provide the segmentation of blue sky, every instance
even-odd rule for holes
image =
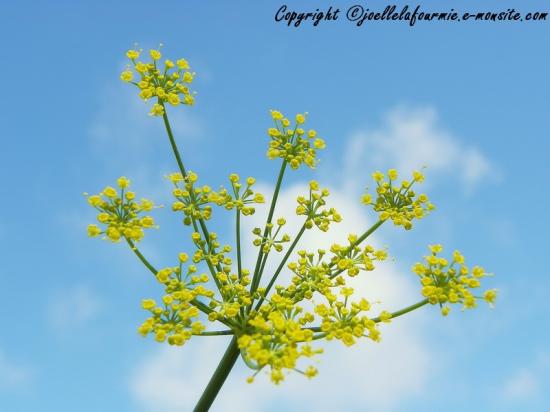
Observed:
[[[236,410],[232,405],[247,405],[249,411],[302,410],[309,405],[373,411],[549,411],[550,399],[544,388],[550,385],[550,336],[546,314],[550,308],[550,282],[547,269],[549,116],[548,101],[550,93],[549,23],[417,24],[413,29],[404,24],[380,23],[358,28],[343,20],[295,29],[272,21],[282,3],[272,2],[146,2],[19,2],[0,6],[0,39],[4,56],[2,67],[0,194],[1,301],[0,366],[0,409],[10,412],[59,411],[168,411],[189,409],[224,349],[225,338],[213,338],[173,350],[137,336],[136,329],[144,317],[140,299],[160,294],[158,286],[124,246],[87,238],[84,227],[95,218],[81,192],[97,192],[123,174],[131,178],[138,194],[169,204],[169,187],[162,176],[176,169],[159,120],[147,116],[148,109],[118,77],[125,64],[124,52],[136,42],[145,49],[163,43],[166,57],[187,57],[197,74],[194,88],[198,93],[196,106],[170,111],[186,164],[214,187],[225,182],[230,172],[256,176],[268,195],[278,166],[265,158],[271,107],[290,114],[308,110],[310,123],[328,142],[317,170],[290,173],[280,212],[292,209],[293,196],[303,182],[315,177],[333,189],[335,202],[349,214],[339,235],[375,218],[356,201],[374,169],[423,163],[428,165],[426,190],[438,209],[409,234],[387,225],[376,236],[395,259],[362,287],[393,310],[417,301],[420,290],[409,267],[424,254],[428,244],[442,242],[449,251],[459,247],[469,260],[496,274],[487,285],[501,290],[496,310],[455,311],[445,320],[431,306],[389,325],[380,346],[367,342],[352,351],[329,344],[319,366],[320,376],[308,383],[293,377],[275,389],[265,377],[251,387],[242,383],[247,372],[239,365],[223,390],[214,410]],[[187,244],[186,230],[167,207],[156,214],[162,229],[144,239],[143,250],[159,265],[168,265]],[[288,7],[306,11],[338,4],[343,10],[355,3],[288,1]],[[499,1],[461,1],[461,9],[496,9]],[[230,221],[221,213],[214,226],[229,240]],[[514,5],[522,11],[545,9],[545,1]],[[428,9],[451,7],[441,0],[421,2]],[[367,6],[385,6],[377,1]]]

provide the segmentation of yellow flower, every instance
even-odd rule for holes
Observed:
[[[284,117],[282,113],[276,110],[271,110],[271,115],[274,120],[280,120]]]
[[[193,96],[189,95],[185,95],[184,99],[184,103],[187,105],[193,105],[195,100]]]
[[[90,224],[87,229],[88,233],[88,234],[90,237],[94,237],[98,236],[101,232],[101,230],[98,226],[94,224]]]
[[[153,218],[149,216],[146,216],[141,219],[141,225],[145,228],[150,228],[154,226],[154,222]]]
[[[121,80],[126,81],[124,82],[129,82],[133,80],[133,72],[129,70],[126,70],[122,72],[120,76]]]
[[[309,378],[311,378],[317,375],[318,372],[316,368],[312,366],[310,366],[304,371],[304,375]]]
[[[99,206],[104,202],[101,197],[102,196],[97,195],[93,195],[88,197],[88,203],[94,207],[98,207]]]
[[[148,310],[152,309],[156,306],[156,302],[152,299],[143,299],[142,302],[142,308],[146,310]]]
[[[151,110],[150,115],[155,116],[162,116],[164,113],[164,108],[162,105],[158,104],[154,104]]]
[[[497,295],[497,291],[496,289],[492,289],[486,291],[483,296],[484,300],[492,306],[495,303]]]
[[[187,61],[188,60],[182,59],[177,60],[176,65],[177,63],[178,68],[182,70],[187,70],[189,69],[189,65]]]
[[[158,281],[161,283],[166,283],[169,279],[170,276],[172,272],[172,269],[170,268],[164,268],[158,272],[156,276]]]
[[[127,188],[130,184],[130,180],[123,176],[117,180],[117,182],[118,186],[122,189],[123,189]]]
[[[114,227],[108,227],[105,233],[106,233],[107,236],[111,241],[116,242],[120,240],[121,234],[119,230]]]
[[[173,105],[176,106],[179,104],[180,104],[180,99],[178,95],[173,93],[170,93],[168,96],[168,102]]]
[[[117,195],[117,191],[112,187],[108,186],[103,190],[103,194],[108,197],[111,198],[115,198]]]
[[[413,172],[413,177],[414,181],[421,183],[424,181],[424,176],[421,172],[416,170],[416,171]]]
[[[194,77],[192,73],[189,72],[185,72],[182,80],[187,83],[192,83]]]
[[[151,49],[150,51],[150,55],[153,60],[159,60],[161,57],[161,52],[157,50]]]
[[[373,173],[372,176],[375,181],[378,182],[382,181],[384,178],[385,177],[383,173],[379,171],[377,171]]]
[[[138,58],[139,58],[140,52],[135,50],[128,50],[126,54],[126,55],[129,59],[134,60]]]
[[[314,147],[317,149],[323,149],[327,146],[326,145],[323,139],[318,138],[314,140]]]

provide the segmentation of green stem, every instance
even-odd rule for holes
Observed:
[[[169,139],[170,143],[181,173],[184,178],[186,177],[186,171],[184,166],[176,143],[173,134],[169,121],[167,116],[166,109],[162,103],[159,103],[163,105],[164,112],[163,113],[163,119],[164,123]]]
[[[272,278],[266,288],[264,295],[258,302],[255,308],[256,312],[258,310],[263,302],[267,296],[270,290],[273,286],[278,276],[282,270],[284,266],[306,229],[305,223],[295,238],[293,242],[290,246],[282,260],[276,270]]]
[[[273,216],[278,196],[282,182],[284,173],[287,165],[287,161],[285,159],[282,163],[279,173],[275,188],[266,224],[264,231],[263,238],[264,239],[267,237],[268,231],[267,225],[271,223]],[[255,267],[253,278],[251,284],[251,293],[253,294],[257,288],[262,274],[260,271],[263,255],[263,250],[260,245],[257,261]]]
[[[238,274],[240,280],[242,277],[242,271],[241,252],[240,231],[240,210],[237,209],[236,216],[236,242],[237,254]]]
[[[423,306],[429,303],[429,299],[424,299],[424,300],[392,313],[391,314],[391,319],[396,318],[410,312]],[[377,323],[381,322],[380,316],[372,319],[373,321]]]
[[[347,247],[346,253],[349,253],[353,248],[361,243],[385,222],[385,220],[380,220],[376,223],[358,238],[353,242],[352,242],[348,248]],[[341,273],[345,271],[347,269],[339,269],[338,271],[331,275],[331,279],[332,279],[337,276]],[[333,267],[336,263],[332,261],[329,265],[329,268]]]
[[[429,299],[425,299],[421,301],[409,306],[395,312],[391,313],[391,319],[393,319],[415,310],[429,303]],[[303,328],[310,330],[314,332],[321,332],[321,327],[315,326],[317,327],[311,327]],[[376,323],[379,323],[383,321],[379,318],[381,317],[375,317],[371,319]]]
[[[131,249],[144,265],[156,276],[158,272],[148,261],[141,253],[137,248],[133,242],[128,238],[125,238]]]
[[[384,220],[380,220],[377,222],[370,228],[352,243],[349,248],[350,249],[361,243],[377,229],[386,221]]]
[[[232,330],[224,330],[220,331],[209,331],[203,332],[197,335],[193,335],[196,336],[219,336],[234,335],[234,331]]]
[[[203,393],[201,396],[194,409],[195,412],[199,412],[208,411],[224,383],[235,363],[238,357],[240,352],[237,345],[237,338],[234,336],[228,346],[222,358]]]

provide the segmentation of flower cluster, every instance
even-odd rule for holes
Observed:
[[[272,109],[271,114],[275,124],[274,127],[268,129],[268,134],[271,139],[267,153],[268,159],[281,158],[288,162],[292,169],[296,169],[303,163],[314,169],[318,161],[316,158],[316,151],[325,148],[325,143],[323,139],[317,137],[316,131],[311,129],[306,132],[303,127],[307,114],[296,114],[294,127],[290,127],[290,120],[284,117],[282,113]]]
[[[324,295],[330,293],[332,287],[335,287],[343,281],[340,279],[332,280],[332,267],[327,263],[322,260],[327,251],[322,249],[317,250],[317,260],[313,253],[307,253],[304,249],[297,252],[299,257],[298,261],[289,263],[288,268],[293,272],[292,283],[284,289],[281,285],[277,287],[277,293],[293,302],[300,302],[305,299],[311,299],[316,291]]]
[[[207,239],[203,239],[199,232],[193,232],[191,236],[193,243],[198,247],[192,258],[193,262],[197,264],[203,261],[212,266],[224,265],[230,267],[232,263],[232,259],[224,254],[231,252],[231,248],[229,245],[225,245],[219,250],[220,246],[216,232],[210,232]]]
[[[139,96],[145,101],[155,97],[157,101],[152,108],[150,114],[156,116],[161,116],[165,113],[164,104],[169,103],[170,105],[177,106],[181,104],[190,105],[194,104],[194,93],[190,91],[189,86],[194,79],[195,73],[191,72],[188,62],[182,58],[174,62],[168,59],[164,61],[164,67],[161,66],[160,60],[162,56],[160,50],[151,49],[149,53],[151,60],[150,62],[143,62],[139,60],[143,50],[128,50],[126,54],[132,63],[120,75],[121,80],[131,83],[138,87],[140,90]],[[135,71],[140,80],[134,80]]]
[[[254,177],[248,177],[246,180],[246,185],[242,191],[243,186],[238,175],[233,173],[229,177],[232,189],[232,195],[228,190],[223,188],[217,192],[212,192],[209,197],[210,201],[229,210],[236,209],[244,215],[251,215],[255,213],[255,208],[249,205],[256,204],[261,204],[265,202],[264,196],[260,193],[256,193],[252,190],[252,186],[256,183]]]
[[[330,263],[338,270],[331,276],[333,277],[342,272],[347,271],[347,274],[351,277],[358,275],[361,270],[368,271],[374,270],[374,261],[384,261],[387,257],[387,253],[384,249],[376,250],[369,244],[362,248],[358,245],[358,237],[354,234],[349,234],[348,239],[349,245],[345,246],[337,244],[333,244],[330,249],[333,255]]]
[[[110,186],[106,187],[103,191],[98,194],[88,196],[88,203],[98,211],[97,219],[104,227],[103,229],[95,224],[88,225],[88,235],[94,237],[104,234],[106,239],[114,242],[118,242],[123,238],[134,241],[140,241],[144,235],[143,229],[155,228],[154,219],[148,215],[143,215],[143,212],[148,212],[152,210],[154,206],[150,200],[142,199],[139,202],[135,200],[136,196],[134,192],[129,190],[130,182],[126,177],[121,177],[117,180],[117,184],[120,191]]]
[[[158,305],[153,299],[144,299],[141,306],[152,314],[138,329],[139,333],[145,336],[151,333],[155,334],[155,339],[159,342],[167,341],[171,345],[183,345],[193,335],[201,334],[205,328],[204,324],[198,320],[200,312],[196,304],[196,299],[201,296],[209,298],[214,297],[214,292],[208,289],[204,285],[210,278],[205,274],[198,275],[196,266],[188,265],[185,276],[182,276],[183,264],[189,259],[185,253],[180,253],[180,265],[176,267],[169,267],[162,269],[157,273],[156,278],[165,287],[165,294],[162,298],[162,304]]]
[[[345,297],[343,301],[338,299],[335,295],[327,295],[328,305],[320,304],[315,306],[315,313],[321,317],[321,331],[326,333],[326,340],[337,339],[344,343],[347,347],[356,343],[356,338],[360,338],[366,336],[376,342],[380,341],[380,332],[376,325],[376,322],[363,314],[371,309],[371,305],[366,299],[362,299],[358,302],[349,303],[349,298],[354,292],[353,288],[347,287],[341,287],[340,294]],[[387,312],[383,312],[380,317],[389,322],[391,315]]]
[[[194,187],[199,177],[194,172],[189,171],[184,178],[180,172],[170,174],[169,179],[174,184],[173,195],[176,199],[172,205],[172,211],[182,211],[185,216],[183,221],[185,225],[189,225],[195,220],[203,219],[206,220],[210,219],[212,212],[212,208],[208,204],[212,195],[212,190],[209,186],[205,185],[201,187]]]
[[[296,209],[296,214],[307,216],[306,228],[312,228],[314,225],[324,232],[328,231],[331,222],[341,222],[342,218],[341,215],[333,208],[325,209],[321,208],[327,204],[325,199],[329,194],[329,189],[320,189],[317,181],[311,181],[309,185],[309,198],[300,195],[297,199],[298,205]]]
[[[249,367],[256,370],[256,374],[247,380],[252,383],[253,377],[267,365],[270,369],[271,380],[277,384],[284,380],[284,369],[295,370],[310,378],[317,374],[317,369],[310,365],[303,371],[296,368],[299,358],[310,358],[317,354],[322,353],[322,349],[314,349],[310,343],[314,337],[313,331],[302,327],[314,320],[312,313],[306,313],[300,316],[302,309],[296,306],[290,306],[285,310],[277,309],[282,304],[276,304],[273,300],[277,301],[278,295],[274,295],[270,304],[266,305],[247,322],[250,329],[238,337],[238,345]]]
[[[483,299],[493,306],[496,299],[496,290],[492,289],[485,291],[482,297],[476,295],[472,292],[481,286],[480,280],[488,275],[481,266],[475,266],[471,270],[466,266],[464,256],[458,251],[454,251],[452,260],[450,262],[445,258],[437,256],[443,251],[442,245],[432,245],[430,248],[431,254],[425,257],[425,263],[416,263],[412,269],[420,278],[422,286],[422,295],[426,297],[431,304],[439,304],[442,308],[442,313],[445,317],[450,311],[450,304],[462,304],[464,309],[468,309],[475,308],[478,299]]]
[[[394,181],[398,179],[398,172],[394,169],[389,169],[387,176],[389,181],[384,181],[386,176],[382,172],[378,171],[372,175],[377,184],[377,198],[373,201],[372,195],[367,192],[363,195],[361,200],[363,204],[372,205],[374,210],[379,213],[380,220],[391,219],[395,225],[402,226],[407,230],[412,229],[412,221],[424,217],[430,211],[434,209],[433,204],[429,202],[425,194],[416,195],[412,188],[413,184],[423,182],[424,178],[423,174],[418,171],[413,172],[413,178],[412,182],[403,180],[400,185],[394,185]]]
[[[262,234],[262,230],[258,227],[254,228],[252,233],[258,237],[252,242],[256,246],[261,246],[263,253],[269,253],[273,247],[277,252],[281,252],[283,249],[283,244],[290,241],[290,236],[285,233],[279,239],[278,236],[282,228],[286,223],[286,219],[280,217],[276,222],[277,227],[275,231],[273,230],[275,226],[273,223],[268,223],[266,226],[267,230],[264,237]]]
[[[218,272],[216,276],[220,285],[220,293],[222,297],[222,301],[214,299],[209,303],[212,310],[208,317],[210,321],[220,320],[224,319],[230,321],[234,319],[240,320],[239,315],[246,307],[252,303],[252,297],[247,287],[250,283],[249,272],[247,269],[243,269],[240,278],[238,274],[232,273],[230,267],[226,267],[220,272]]]

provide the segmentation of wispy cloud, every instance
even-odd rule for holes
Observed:
[[[32,379],[34,374],[32,368],[9,359],[0,349],[0,389],[10,389],[16,387],[26,386]]]
[[[539,393],[540,388],[540,383],[538,378],[533,371],[526,369],[521,369],[512,375],[503,385],[503,393],[507,398],[518,399],[528,399]]]
[[[103,304],[101,300],[90,287],[83,285],[77,285],[66,289],[58,291],[50,297],[47,308],[47,315],[50,326],[57,332],[62,334],[68,330],[73,330],[80,327],[93,319],[99,314]]]
[[[529,362],[516,370],[504,379],[501,385],[501,395],[506,399],[511,401],[524,402],[537,400],[543,392],[543,388],[546,388],[550,382],[550,355],[545,351],[540,353]]]
[[[194,338],[182,348],[165,346],[156,348],[133,370],[129,380],[129,389],[140,411],[155,412],[174,412],[184,410],[191,410],[207,383],[211,373],[215,368],[223,353],[224,348],[228,341],[221,337],[216,339],[206,338]]]
[[[394,167],[403,173],[408,174],[415,169],[427,166],[427,172],[431,177],[440,176],[446,180],[458,179],[467,193],[472,193],[482,181],[491,179],[496,173],[496,168],[488,158],[475,146],[465,144],[451,132],[440,125],[436,110],[432,108],[405,108],[401,107],[393,110],[387,114],[382,127],[358,131],[353,135],[348,144],[346,159],[347,169],[344,174],[353,176],[359,171],[364,172],[364,165],[368,164],[371,168],[385,169]]]

